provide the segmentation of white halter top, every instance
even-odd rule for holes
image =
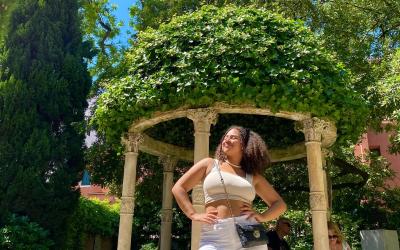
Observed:
[[[229,198],[232,200],[239,200],[251,204],[255,197],[256,192],[252,184],[253,175],[246,173],[246,178],[227,172],[221,171],[221,174],[223,178]],[[211,202],[219,200],[226,199],[226,194],[218,172],[219,165],[216,159],[210,173],[206,177],[203,184],[203,188],[205,199],[205,203],[207,204]]]

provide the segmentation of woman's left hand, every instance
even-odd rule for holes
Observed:
[[[261,214],[253,210],[251,204],[245,203],[244,202],[241,208],[241,214],[246,215],[248,216],[245,218],[249,219],[253,218],[258,222],[263,222],[263,219]]]

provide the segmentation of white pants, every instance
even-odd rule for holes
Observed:
[[[240,242],[240,240],[235,227],[233,218],[228,218],[224,219],[219,219],[216,223],[211,225],[206,223],[202,224],[200,242],[200,246],[199,250],[239,250],[243,249],[260,250],[266,250],[268,249],[267,245],[263,245],[249,248],[243,248]],[[235,221],[241,224],[253,224],[256,222],[254,219],[250,220],[245,219],[246,216],[239,216],[235,217]]]

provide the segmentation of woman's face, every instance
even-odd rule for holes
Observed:
[[[338,241],[338,236],[334,230],[330,229],[328,229],[329,244],[331,245],[335,245]]]
[[[238,129],[230,129],[223,139],[222,144],[222,151],[228,156],[233,155],[242,154],[242,145],[241,140],[240,133]]]

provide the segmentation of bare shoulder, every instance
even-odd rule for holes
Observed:
[[[212,167],[210,167],[213,163],[213,159],[211,158],[205,158],[194,164],[191,168],[182,175],[176,183],[175,186],[182,186],[186,191],[190,190],[197,184],[204,179],[207,173],[207,169]]]
[[[204,158],[197,163],[199,163],[203,165],[208,165],[206,166],[211,165],[215,162],[214,161],[216,160],[210,157],[206,157],[208,158]]]
[[[214,161],[214,159],[209,157],[205,158],[204,158],[195,164],[194,166],[196,166],[196,165],[203,168],[206,167],[204,168],[208,168],[208,167],[213,165]]]
[[[197,170],[201,170],[205,172],[208,172],[211,168],[214,163],[214,159],[209,157],[208,157],[201,160],[195,164],[194,164],[192,168]]]

